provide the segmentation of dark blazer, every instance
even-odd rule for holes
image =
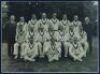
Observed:
[[[83,26],[84,32],[85,30],[89,38],[90,37],[93,35],[93,28],[91,23],[88,24],[84,23]]]
[[[9,23],[8,21],[6,25],[7,37],[7,41],[10,42],[8,41],[13,42],[15,41],[16,29],[16,21],[15,23],[11,23],[9,20]]]

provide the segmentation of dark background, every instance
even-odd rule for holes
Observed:
[[[39,19],[42,12],[46,12],[47,13],[49,18],[50,18],[53,12],[56,12],[58,14],[58,18],[61,19],[62,16],[61,15],[65,13],[67,14],[69,19],[72,21],[73,19],[73,15],[77,15],[79,16],[81,21],[83,20],[85,16],[89,16],[91,19],[91,20],[95,21],[96,17],[97,17],[96,14],[97,16],[97,11],[96,6],[93,5],[93,2],[90,1],[86,2],[7,2],[7,3],[9,7],[9,11],[7,12],[9,16],[10,15],[13,14],[17,16],[15,17],[24,16],[25,16],[26,20],[29,20],[32,13],[35,13]]]

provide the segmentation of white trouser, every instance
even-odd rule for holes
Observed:
[[[17,56],[18,56],[18,49],[19,45],[20,44],[16,43],[14,45],[14,50],[13,54]]]
[[[48,61],[53,61],[52,56],[53,58],[53,53],[54,53],[51,46],[51,42],[50,41],[46,41],[45,43],[44,41],[43,50],[43,54],[47,56],[48,57]]]
[[[58,54],[58,57],[61,57],[61,51],[62,53],[61,46],[61,42],[56,42],[55,45],[55,51],[57,56]]]
[[[21,50],[20,53],[21,57],[25,57],[24,56],[26,52],[25,48],[26,49],[28,47],[26,43],[22,43],[22,44],[15,43],[14,46],[14,53],[13,54],[17,56],[18,56],[18,51],[19,53],[18,49],[19,51],[19,45]]]
[[[45,43],[44,41],[43,48],[43,55],[44,55],[48,52],[51,47],[51,45],[50,41],[46,41]]]
[[[26,55],[27,51],[26,49],[30,49],[28,47],[28,43],[23,43],[22,46],[22,50],[21,48],[22,52],[21,50],[21,56],[24,57]]]
[[[70,43],[68,42],[63,42],[64,50],[65,52],[64,57],[67,57],[68,55],[69,50],[70,46]]]
[[[34,58],[40,53],[38,52],[40,48],[41,50],[42,45],[41,47],[41,44],[39,42],[35,42],[34,47],[31,52],[32,54],[31,53],[32,57],[30,58]],[[39,48],[38,48],[38,47],[39,47]]]
[[[36,48],[36,52],[37,51],[39,56],[42,56],[42,46],[41,42],[35,42],[36,44],[34,48],[35,50]]]

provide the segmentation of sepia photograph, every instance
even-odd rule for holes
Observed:
[[[4,73],[98,73],[99,71],[99,2],[97,1],[1,1],[1,72]]]

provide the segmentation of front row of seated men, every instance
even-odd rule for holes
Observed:
[[[16,43],[14,45],[14,51],[15,59],[18,58],[19,49],[21,50],[20,53],[20,58],[23,58],[25,60],[33,61],[37,60],[34,58],[37,57],[44,58],[46,56],[48,57],[48,61],[50,62],[56,60],[56,61],[60,59],[61,58],[62,50],[62,45],[64,48],[64,57],[70,56],[75,60],[82,61],[82,58],[85,57],[89,46],[87,40],[87,35],[85,31],[83,30],[82,23],[78,20],[78,16],[74,16],[74,21],[70,22],[67,18],[67,16],[68,15],[64,14],[62,20],[60,21],[57,19],[56,14],[56,13],[53,14],[53,18],[49,20],[49,19],[46,18],[46,13],[43,13],[42,16],[43,17],[39,20],[36,19],[36,15],[33,14],[31,20],[29,20],[28,24],[25,22],[24,17],[20,17],[20,21],[17,23],[16,34]]]

